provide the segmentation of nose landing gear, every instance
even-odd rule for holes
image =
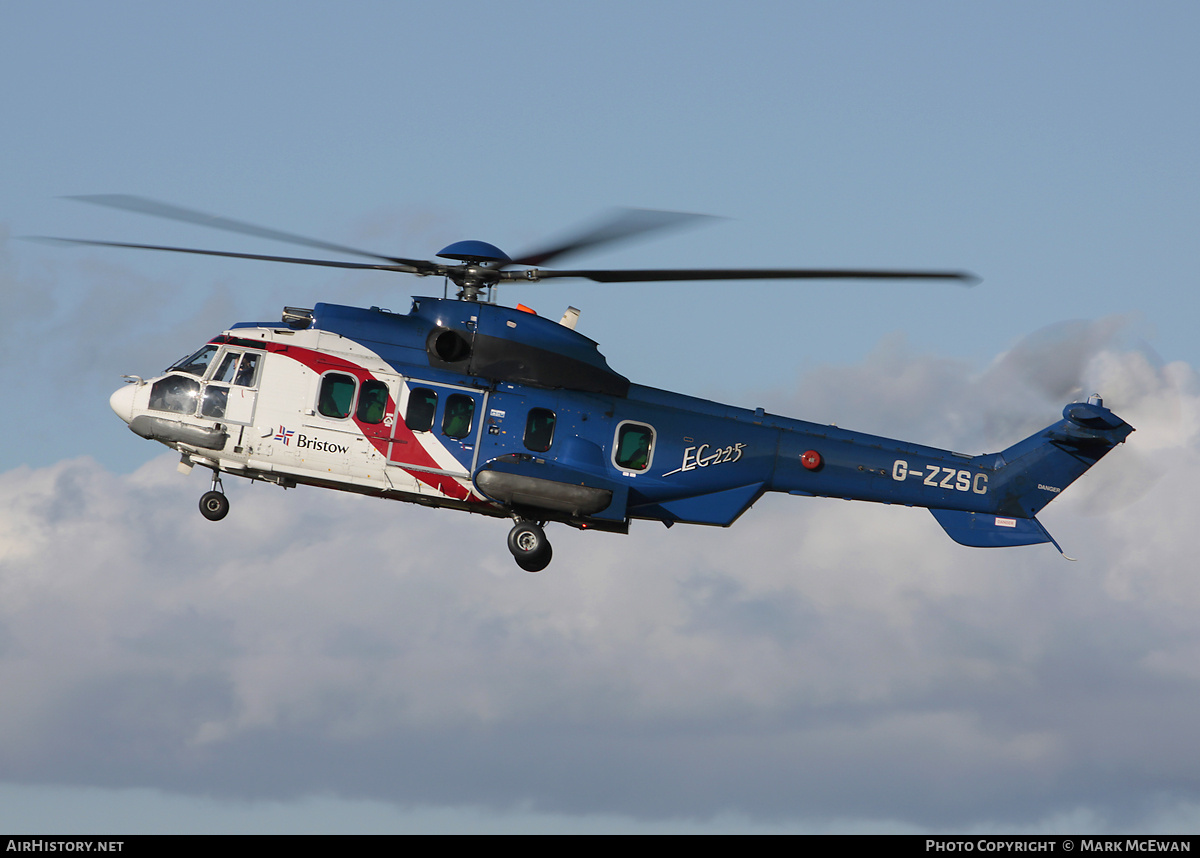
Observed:
[[[214,471],[213,476],[212,489],[201,496],[199,504],[200,511],[205,518],[211,521],[218,521],[222,519],[228,514],[230,506],[229,501],[223,492],[223,488],[218,471]]]
[[[548,566],[552,558],[552,548],[540,524],[519,519],[508,535],[508,547],[519,567],[528,572],[539,572]]]

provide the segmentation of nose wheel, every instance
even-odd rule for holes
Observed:
[[[213,488],[202,496],[199,503],[200,511],[205,518],[211,521],[218,521],[222,519],[228,514],[230,506],[229,499],[225,496],[218,472],[214,471],[213,482]]]
[[[552,548],[541,526],[529,521],[518,521],[508,535],[508,547],[519,567],[528,572],[539,572],[548,566],[552,558]]]

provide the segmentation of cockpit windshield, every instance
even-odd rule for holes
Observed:
[[[174,371],[186,373],[202,378],[219,347],[214,344],[208,344],[193,354],[177,362],[168,368],[167,372]]]

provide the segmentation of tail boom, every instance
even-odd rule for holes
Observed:
[[[838,497],[929,508],[948,534],[961,544],[984,548],[1054,542],[1034,516],[1133,431],[1133,427],[1107,409],[1098,397],[1064,407],[1063,419],[999,453],[971,456],[839,430],[784,432],[769,489],[800,495]]]

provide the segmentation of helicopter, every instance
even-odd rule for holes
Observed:
[[[279,321],[238,322],[153,378],[132,377],[110,397],[110,406],[135,434],[179,451],[181,472],[204,466],[213,476],[199,503],[204,518],[218,522],[230,512],[222,474],[291,487],[307,485],[510,519],[507,546],[519,567],[533,573],[546,568],[554,554],[544,528],[550,523],[625,535],[634,520],[729,527],[767,491],[925,507],[953,540],[969,547],[1007,547],[1056,542],[1035,515],[1134,430],[1096,396],[1064,406],[1061,420],[999,452],[974,456],[747,409],[637,384],[610,368],[597,343],[575,330],[580,311],[572,307],[558,321],[495,301],[499,284],[575,277],[601,283],[765,279],[944,280],[970,284],[977,279],[967,272],[827,269],[548,269],[541,267],[570,253],[689,222],[703,216],[632,209],[554,244],[513,258],[487,241],[461,240],[441,249],[435,261],[386,256],[134,196],[102,195],[77,200],[371,260],[354,262],[79,239],[48,239],[59,243],[141,249],[342,268],[382,270],[443,279],[443,297],[414,297],[408,314],[328,303],[284,308]]]

